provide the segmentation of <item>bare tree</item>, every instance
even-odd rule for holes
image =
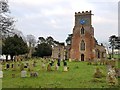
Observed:
[[[10,13],[9,8],[8,1],[6,0],[0,0],[0,30],[1,36],[4,36],[9,34],[9,32],[10,34],[13,29],[14,31],[14,19],[7,14]]]
[[[31,35],[27,35],[27,40],[29,48],[29,52],[28,57],[31,58],[31,56],[34,51],[34,49],[36,42],[35,36],[30,34]]]

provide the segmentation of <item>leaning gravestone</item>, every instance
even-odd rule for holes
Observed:
[[[21,72],[21,77],[23,78],[27,77],[27,71],[23,70]]]

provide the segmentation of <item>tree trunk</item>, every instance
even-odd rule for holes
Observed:
[[[8,55],[6,55],[6,63],[8,60]]]
[[[114,56],[114,48],[112,46],[112,59]]]
[[[12,62],[13,60],[13,55],[10,55]]]

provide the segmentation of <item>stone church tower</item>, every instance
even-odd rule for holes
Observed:
[[[95,55],[95,48],[96,44],[94,36],[94,28],[92,26],[91,21],[92,23],[91,15],[92,15],[91,11],[84,11],[86,12],[82,11],[84,12],[80,12],[76,13],[75,11],[75,25],[73,29],[73,33],[71,47],[70,54],[70,58],[76,60],[80,61],[84,61],[90,59],[94,59]]]
[[[62,49],[61,46],[55,47],[53,48],[52,53],[52,58],[56,58],[57,60],[59,52],[61,52],[60,54],[62,55],[61,60],[62,58],[63,60],[66,55],[69,60],[70,59],[78,61],[86,61],[90,60],[97,61],[95,60],[101,61],[99,60],[103,61],[105,60],[107,55],[106,54],[106,50],[104,46],[102,45],[104,44],[99,45],[97,42],[97,41],[94,36],[94,28],[92,26],[92,17],[91,19],[92,15],[92,12],[90,11],[84,11],[86,12],[82,11],[84,12],[80,12],[76,13],[75,11],[75,24],[73,29],[73,33],[71,34],[72,40],[71,38],[71,43],[70,45],[65,47],[66,46],[62,46]],[[67,53],[65,56],[65,50]]]

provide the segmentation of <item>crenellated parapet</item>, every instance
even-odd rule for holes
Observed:
[[[92,11],[91,10],[89,11],[85,11],[79,12],[75,12],[75,15],[92,15]]]

